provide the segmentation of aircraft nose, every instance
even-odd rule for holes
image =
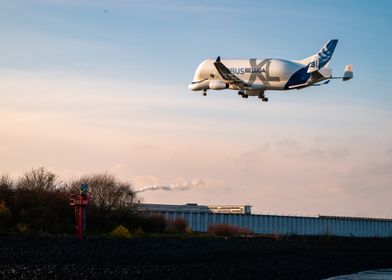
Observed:
[[[194,83],[190,83],[188,86],[188,89],[193,90],[194,90],[195,86],[195,84]]]
[[[197,81],[192,81],[188,86],[189,89],[193,91],[197,91],[205,89],[208,89],[208,83],[209,83],[208,79],[205,79]]]

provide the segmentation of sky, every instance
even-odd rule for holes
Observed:
[[[30,1],[0,0],[0,174],[8,174],[14,178],[33,168],[43,166],[66,180],[90,173],[110,172],[122,180],[131,182],[135,189],[144,189],[152,185],[170,185],[174,188],[157,188],[139,193],[143,201],[148,203],[251,204],[255,213],[298,215],[336,215],[392,218],[392,94],[390,88],[392,1],[224,1],[34,0]],[[333,81],[326,86],[286,92],[267,92],[270,102],[264,103],[257,98],[242,99],[233,91],[215,91],[204,98],[200,92],[190,92],[187,87],[199,63],[206,58],[266,58],[302,59],[316,53],[328,40],[333,38],[340,39],[330,64],[336,76],[342,74],[345,64],[353,63],[355,79],[347,82]]]

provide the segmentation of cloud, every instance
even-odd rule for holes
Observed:
[[[304,158],[312,158],[316,159],[329,158],[344,158],[349,156],[350,154],[349,149],[345,147],[339,146],[332,146],[326,147],[316,146],[316,147],[305,150],[302,154]]]
[[[336,146],[334,147],[330,147],[327,151],[328,155],[332,157],[340,158],[344,158],[350,156],[350,150],[348,148],[340,146]]]
[[[303,155],[306,158],[315,158],[319,159],[325,157],[325,151],[321,149],[317,148],[313,148],[304,152]]]
[[[300,150],[301,148],[301,146],[299,142],[294,139],[290,138],[284,138],[277,141],[277,145],[280,149],[281,148],[289,150]]]

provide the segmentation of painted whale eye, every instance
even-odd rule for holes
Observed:
[[[216,76],[214,74],[210,74],[210,77],[213,78]]]

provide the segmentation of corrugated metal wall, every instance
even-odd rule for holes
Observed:
[[[193,231],[202,232],[206,232],[210,224],[229,224],[234,226],[247,228],[258,234],[276,234],[315,235],[353,236],[356,237],[392,237],[392,220],[374,219],[366,219],[330,217],[311,217],[289,216],[259,215],[220,214],[210,213],[169,212],[165,212],[164,215],[168,220],[172,221],[178,218],[182,218],[186,220]]]

